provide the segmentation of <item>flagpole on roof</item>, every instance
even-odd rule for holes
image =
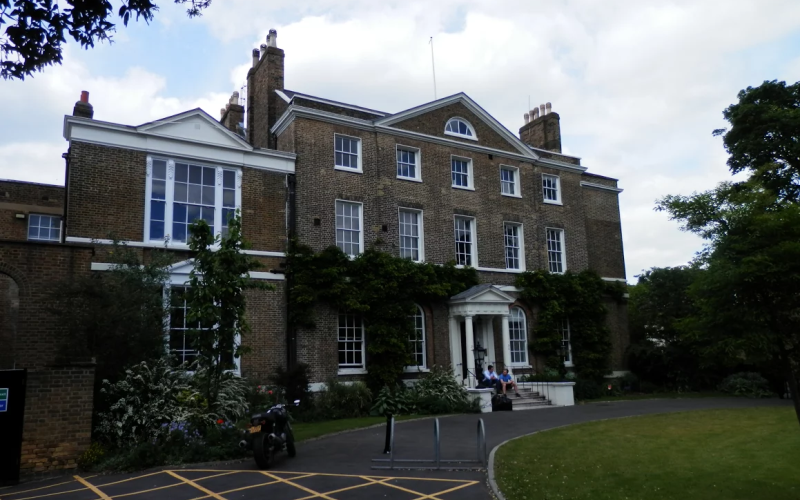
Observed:
[[[435,72],[434,54],[433,43],[433,38],[431,35],[429,42],[431,49],[432,68],[433,74],[434,98],[436,101],[437,97],[436,81]]]

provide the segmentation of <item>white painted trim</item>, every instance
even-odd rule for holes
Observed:
[[[627,283],[627,279],[625,278],[617,278],[605,277],[600,278],[605,281],[612,282],[622,282]]]
[[[296,97],[307,100],[344,108],[363,112],[374,115],[378,117],[383,117],[387,116],[385,113],[354,105],[347,104],[313,96],[308,95],[301,93],[293,93],[292,101]]]
[[[515,198],[522,198],[521,187],[521,176],[519,167],[503,164],[499,164],[500,182],[500,194],[503,196]],[[507,194],[502,191],[503,187],[502,172],[504,170],[511,170],[514,174],[514,184],[515,194]]]
[[[430,373],[430,369],[426,367],[411,366],[407,366],[406,368],[405,366],[403,372],[407,374],[412,374],[419,373],[423,374],[426,373]]]
[[[581,187],[596,189],[614,192],[619,193],[623,192],[623,189],[618,188],[601,184],[593,183],[585,181],[580,182]]]
[[[421,263],[425,261],[425,252],[424,229],[424,212],[422,209],[418,209],[399,206],[398,209],[398,251],[400,248],[400,212],[404,211],[409,212],[416,212],[418,216],[419,250],[419,259],[414,261],[412,258],[413,262]]]
[[[544,204],[556,206],[563,206],[563,204],[564,203],[555,201],[547,200],[542,200],[543,205]]]
[[[477,135],[475,129],[469,121],[459,116],[455,116],[448,119],[445,127],[444,134],[469,140],[478,141]],[[463,122],[467,127],[472,134],[471,136],[453,132],[447,130],[447,126],[454,120],[458,120]]]
[[[259,272],[253,271],[249,273],[251,279],[258,280],[285,281],[285,275],[268,272]]]
[[[189,246],[185,244],[177,244],[173,243],[168,246],[163,242],[118,241],[119,243],[130,247],[139,248],[153,248],[177,250],[189,250]],[[71,243],[96,244],[110,245],[114,243],[113,240],[68,236],[64,241]],[[260,251],[254,250],[242,250],[242,253],[257,256],[282,257],[286,256],[285,252]]]
[[[511,306],[509,310],[508,318],[509,322],[509,354],[511,353],[510,344],[511,340],[510,335],[510,325],[513,313],[515,309],[520,311],[522,313],[524,338],[524,349],[525,361],[513,363],[507,360],[506,361],[506,366],[512,368],[530,368],[529,361],[530,354],[529,351],[528,324],[528,319],[525,310],[519,306]]]
[[[519,241],[519,257],[520,269],[514,269],[506,268],[506,271],[512,271],[520,273],[525,272],[526,268],[525,254],[524,235],[524,228],[523,223],[512,221],[503,221],[503,232],[504,254],[505,252],[505,225],[512,225],[517,227],[519,231],[518,237]]]
[[[454,214],[453,220],[454,222],[453,244],[454,258],[455,256],[455,247],[456,243],[455,236],[455,222],[457,218],[464,218],[472,220],[471,229],[471,258],[472,262],[470,266],[478,270],[478,252],[477,245],[478,247],[477,236],[477,218],[472,216]],[[462,265],[457,265],[456,267],[460,268],[467,267]]]
[[[397,143],[396,146],[395,162],[396,178],[399,180],[422,182],[421,171],[421,149],[416,147],[408,146]],[[404,150],[410,152],[415,152],[415,177],[410,177],[400,176],[397,172],[397,151]]]
[[[362,156],[362,139],[359,137],[347,135],[346,134],[334,133],[334,169],[336,170],[354,173],[363,173]],[[336,146],[336,137],[338,136],[345,138],[352,139],[357,141],[357,161],[358,167],[355,169],[348,167],[340,166],[335,164]],[[348,153],[340,152],[347,155],[352,153]]]
[[[368,373],[367,369],[363,368],[338,368],[337,375],[364,375]]]
[[[281,97],[286,103],[291,103],[291,100],[284,92],[279,89],[275,89],[275,93]]]
[[[359,217],[360,221],[359,240],[359,255],[365,252],[364,246],[365,218],[363,202],[340,199],[336,198],[334,206],[334,220],[336,217],[336,204],[340,202],[342,203],[355,204],[359,205]],[[335,222],[334,227],[334,245],[338,246],[336,239],[336,232],[338,229]],[[354,255],[350,255],[351,258],[357,257]]]
[[[562,274],[566,273],[567,269],[567,261],[565,237],[565,228],[549,227],[545,226],[545,253],[549,252],[549,249],[547,247],[547,231],[550,230],[559,231],[560,233],[561,246],[562,262],[562,273],[552,273],[555,274]],[[548,254],[547,259],[548,266],[547,270],[549,271],[549,256]]]
[[[522,292],[522,289],[512,285],[500,285],[496,287],[504,292],[507,292],[518,293]]]
[[[471,111],[484,121],[488,126],[514,146],[526,157],[538,158],[539,156],[535,153],[515,135],[512,133],[468,96],[462,92],[457,94],[433,101],[387,117],[376,121],[376,125],[388,126],[422,114],[451,104],[456,102],[460,102]]]
[[[580,161],[583,158],[572,155],[569,155],[562,153],[555,152],[553,151],[535,147],[528,145],[529,148],[535,151],[537,151],[545,153],[550,155],[555,154],[555,155],[562,156],[575,159]]]
[[[451,160],[451,187],[455,189],[461,189],[466,190],[475,191],[474,184],[474,173],[473,162],[472,158],[465,157],[451,154],[450,156]],[[453,160],[455,159],[465,161],[467,162],[468,171],[467,175],[468,185],[466,186],[460,186],[453,184],[453,169]]]
[[[546,173],[541,174],[542,185],[543,199],[543,203],[557,205],[562,205],[562,192],[560,180],[560,176]],[[547,199],[544,194],[544,182],[545,178],[555,178],[556,200],[551,200]]]
[[[474,268],[478,271],[487,272],[501,273],[516,274],[520,274],[526,272],[523,270],[519,270],[499,268],[478,267]],[[465,266],[455,266],[458,268],[462,268]]]

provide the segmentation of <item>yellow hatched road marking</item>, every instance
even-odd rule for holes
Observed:
[[[86,487],[70,490],[51,493],[34,496],[21,498],[17,499],[11,499],[14,500],[29,500],[53,496],[87,490]]]
[[[219,494],[222,495],[240,491],[279,483],[279,481],[273,481],[275,480],[269,482],[246,486],[220,492]],[[292,479],[300,479],[313,476],[315,474],[307,474],[306,475],[295,477],[290,478]],[[190,500],[200,500],[204,499],[209,498],[209,494],[204,496],[196,497]],[[256,471],[246,471],[249,472],[258,472]]]
[[[192,481],[177,474],[170,470],[167,470],[166,473],[201,491],[207,495],[212,497],[218,500],[226,500],[225,498]]]
[[[65,481],[63,482],[26,490],[18,491],[9,493],[6,495],[17,495],[21,494],[55,487],[73,482],[74,481]],[[90,479],[88,478],[96,477],[96,475],[91,475],[93,476],[88,476],[84,479]],[[2,488],[1,490],[6,488]]]
[[[75,475],[74,479],[79,482],[85,486],[97,495],[100,499],[105,500],[110,500],[112,499],[96,487],[84,479],[79,476]]]
[[[388,483],[382,483],[389,487],[410,493],[416,495],[420,495],[413,500],[442,500],[436,495],[441,495],[450,492],[472,485],[477,484],[477,481],[473,481],[444,491],[438,492],[431,494],[426,494],[396,485]],[[399,479],[414,480],[418,478],[393,478],[395,479]]]
[[[318,497],[322,498],[326,500],[337,500],[333,498],[326,495],[326,494],[315,491],[301,485],[297,484],[285,479],[283,479],[264,471],[261,471],[262,474],[272,478],[282,483],[284,483],[304,491],[313,495],[308,498],[314,498]]]
[[[381,484],[385,481],[392,479],[390,478],[386,478],[379,481],[376,481],[363,476],[359,476],[364,479],[370,482],[361,484],[330,491],[324,492],[323,494],[313,495],[301,498],[296,500],[307,500],[318,497],[320,495],[328,495],[359,488],[376,484]],[[295,479],[300,479],[298,478],[292,478]]]
[[[156,475],[163,473],[163,471],[159,471],[150,473],[137,476],[120,480],[115,481],[99,485],[97,486],[104,487],[119,484],[130,481],[144,478]]]
[[[477,480],[466,484],[464,484],[446,490],[437,492],[432,495],[436,496],[446,494],[466,487],[471,486],[478,484]],[[413,500],[422,500],[425,498],[430,498],[427,496],[422,496]]]
[[[290,474],[294,475],[311,474],[322,476],[345,477],[354,477],[358,478],[365,477],[369,477],[375,479],[407,479],[423,481],[445,482],[466,483],[473,483],[477,482],[473,480],[455,479],[426,478],[416,477],[403,477],[376,476],[372,475],[368,476],[353,474],[325,473],[311,472],[277,471],[272,471],[271,474]],[[218,472],[220,469],[181,469],[187,472]],[[235,472],[262,473],[264,471],[247,470],[238,470]]]
[[[181,482],[172,484],[139,491],[116,495],[114,495],[114,498],[119,498],[141,494],[164,489],[185,485],[187,483]],[[223,473],[196,479],[196,481],[200,481],[213,478],[231,474],[238,471],[231,471]],[[202,498],[206,498],[209,496],[201,497]]]

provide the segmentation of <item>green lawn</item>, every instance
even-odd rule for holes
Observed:
[[[577,425],[520,438],[501,447],[496,454],[495,470],[499,487],[507,500],[546,499],[596,500],[600,499],[695,500],[800,500],[800,429],[792,407],[710,410],[611,420]]]
[[[599,398],[579,401],[579,404],[584,404],[596,402],[613,401],[639,400],[646,399],[668,399],[691,398],[722,397],[731,397],[733,395],[717,391],[704,391],[700,392],[675,392],[653,393],[631,393],[618,396],[603,396]]]
[[[354,418],[308,423],[295,423],[291,425],[293,429],[296,441],[301,441],[333,433],[367,427],[387,422],[385,417],[365,417],[361,418]],[[395,417],[395,421],[407,420],[417,418],[422,418],[422,416],[411,415],[409,416],[399,416]]]

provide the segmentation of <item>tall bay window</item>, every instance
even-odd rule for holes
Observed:
[[[338,330],[338,364],[340,369],[363,369],[365,365],[364,329],[361,317],[355,314],[339,313]]]
[[[514,307],[510,309],[509,324],[510,353],[511,357],[509,364],[519,366],[528,364],[527,337],[526,317],[524,311],[519,307]]]
[[[147,171],[145,241],[168,241],[172,243],[185,244],[189,236],[189,226],[197,220],[205,220],[211,228],[214,234],[226,235],[229,220],[241,204],[241,173],[235,168],[216,167],[163,158],[148,157]]]
[[[362,204],[360,203],[337,200],[335,204],[336,216],[336,244],[343,252],[352,257],[359,255],[363,246],[362,219]]]
[[[409,346],[413,362],[411,367],[422,368],[426,368],[426,342],[425,319],[424,313],[421,307],[417,305],[415,314],[411,317],[414,327],[414,332],[409,339]]]
[[[512,270],[525,270],[524,260],[522,226],[521,224],[508,222],[504,224],[504,240],[506,268]]]
[[[410,259],[416,262],[420,262],[424,260],[422,217],[422,211],[400,208],[399,214],[400,257]]]
[[[569,320],[567,319],[561,322],[559,326],[559,331],[562,341],[561,341],[564,365],[568,367],[574,366],[572,354],[571,339],[571,334]]]
[[[547,228],[546,233],[548,260],[549,271],[552,273],[563,273],[566,269],[566,265],[564,245],[564,230],[560,229]]]
[[[476,237],[475,232],[475,220],[473,217],[461,216],[455,216],[454,221],[455,243],[455,256],[457,265],[477,267]]]

